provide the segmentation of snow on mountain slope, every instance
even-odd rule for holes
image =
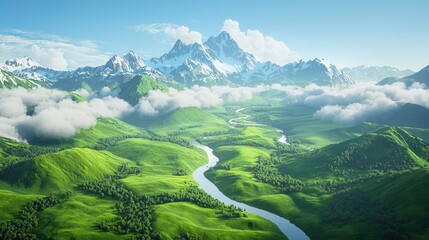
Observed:
[[[236,73],[244,71],[249,71],[253,69],[258,62],[252,54],[247,53],[241,49],[235,41],[231,37],[228,33],[223,31],[216,37],[211,37],[203,44],[210,49],[215,52],[217,57],[219,61],[217,64],[219,69],[223,69],[225,73]]]
[[[413,71],[407,69],[405,70],[401,70],[393,67],[387,66],[367,66],[361,65],[363,66],[358,66],[350,68],[346,68],[340,69],[345,73],[352,79],[359,82],[378,81],[390,77],[396,77],[400,78],[408,76],[414,73]]]
[[[13,74],[12,72],[0,68],[0,88],[13,88],[22,87],[28,89],[34,88],[36,87],[40,87],[40,84],[33,80],[22,78]]]
[[[38,67],[41,65],[35,61],[27,56],[26,56],[22,58],[18,58],[7,60],[6,60],[2,67],[8,71],[12,72],[18,70],[20,70],[33,67]]]
[[[145,62],[135,52],[131,51],[123,56],[114,55],[105,65],[94,67],[82,67],[72,71],[58,71],[45,68],[28,58],[8,61],[8,66],[15,69],[14,74],[22,77],[46,81],[55,81],[55,86],[69,90],[80,87],[85,83],[92,87],[98,88],[114,82],[121,83],[130,79],[137,74],[146,74],[157,80],[168,82],[174,81],[190,87],[195,84],[206,85],[221,85],[225,84],[242,85],[252,85],[277,83],[303,85],[314,83],[321,85],[333,85],[346,86],[354,83],[346,74],[324,59],[317,59],[292,63],[282,66],[269,62],[258,62],[253,55],[242,50],[227,32],[222,32],[218,35],[210,38],[202,44],[197,43],[187,44],[178,39],[170,51],[158,58],[153,58]]]
[[[169,53],[163,55],[159,58],[153,58],[147,63],[152,67],[157,69],[169,77],[186,85],[192,85],[199,82],[206,83],[215,83],[222,79],[226,82],[233,82],[240,85],[253,84],[259,84],[281,82],[287,84],[308,85],[306,84],[315,83],[321,85],[337,85],[346,86],[354,83],[348,76],[324,59],[317,59],[305,62],[301,61],[283,66],[279,66],[270,62],[259,63],[253,55],[243,51],[227,32],[221,32],[218,36],[209,38],[203,45],[197,43],[186,45],[179,39]]]

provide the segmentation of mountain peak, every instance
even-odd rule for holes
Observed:
[[[147,66],[146,65],[142,59],[133,51],[132,50],[127,54],[122,57],[128,62],[130,68],[134,70],[140,69],[141,68],[145,66]]]
[[[109,61],[105,64],[106,68],[110,68],[113,73],[122,72],[128,72],[131,70],[127,60],[117,55],[114,55],[113,57],[109,59]]]
[[[204,45],[213,51],[217,56],[221,62],[233,67],[234,68],[233,72],[247,71],[253,69],[258,62],[253,55],[244,51],[231,36],[228,32],[222,31],[218,36],[209,38]]]
[[[218,37],[228,40],[232,40],[232,39],[231,35],[227,32],[225,31],[221,31],[221,32],[218,36]]]
[[[41,66],[41,65],[31,58],[27,56],[25,56],[21,58],[9,59],[11,60],[6,60],[4,64],[6,69],[9,71],[21,70],[24,69],[28,68],[37,67]]]

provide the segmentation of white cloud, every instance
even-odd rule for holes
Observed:
[[[72,101],[67,92],[52,90],[41,88],[30,90],[20,88],[16,89],[0,89],[0,136],[24,141],[41,140],[58,140],[71,138],[82,129],[87,129],[96,124],[97,118],[102,117],[110,118],[115,117],[119,117],[132,111],[132,107],[123,100],[109,96],[104,98],[95,98],[87,102],[83,102],[79,103]],[[33,108],[35,113],[27,115],[27,110]]]
[[[67,92],[40,88],[29,90],[20,88],[11,90],[7,89],[0,89],[0,136],[26,141],[31,141],[35,139],[46,140],[71,138],[82,129],[87,129],[96,124],[97,118],[102,117],[110,118],[123,116],[135,112],[143,117],[164,114],[175,109],[188,107],[207,108],[226,103],[251,99],[253,95],[269,90],[278,90],[284,92],[285,101],[290,104],[299,104],[315,108],[314,117],[322,120],[345,123],[356,123],[380,116],[403,103],[413,103],[429,108],[429,91],[424,85],[416,84],[409,87],[402,83],[380,86],[373,83],[361,83],[342,89],[333,87],[319,86],[312,84],[305,87],[276,85],[251,87],[239,87],[217,86],[209,87],[195,86],[181,90],[171,89],[167,92],[156,90],[149,91],[148,96],[141,98],[138,104],[132,107],[123,100],[110,96],[100,98],[93,94],[88,102],[77,103],[71,100]],[[108,94],[109,90],[105,87],[104,92]],[[32,108],[34,113],[29,113]]]
[[[147,97],[141,98],[135,109],[143,116],[153,116],[171,111],[178,108],[190,107],[205,108],[219,105],[228,102],[251,99],[254,93],[262,92],[267,89],[264,87],[257,87],[253,88],[247,87],[239,87],[235,88],[224,86],[205,87],[199,86],[194,86],[190,88],[186,88],[182,90],[170,89],[169,92],[164,92],[157,90],[150,91]]]
[[[167,36],[176,40],[179,39],[186,44],[198,43],[202,44],[202,34],[196,31],[192,31],[187,27],[182,25],[182,26],[166,23],[153,23],[155,24],[140,25],[132,27],[134,30],[140,32],[147,32],[153,34],[164,34]]]
[[[356,123],[380,116],[404,103],[411,103],[420,105],[429,108],[429,91],[424,85],[416,84],[409,87],[402,83],[398,83],[391,85],[386,85],[380,86],[373,83],[362,83],[343,89],[332,87],[322,87],[313,84],[305,87],[272,85],[272,89],[283,91],[286,96],[285,100],[290,103],[306,105],[317,109],[314,115],[315,118],[336,122],[349,123]]]
[[[223,24],[222,31],[228,32],[231,36],[243,50],[252,54],[260,61],[270,61],[280,65],[284,65],[288,63],[296,61],[301,58],[291,51],[285,43],[277,40],[270,36],[264,36],[263,33],[258,30],[252,30],[250,29],[243,33],[240,29],[239,22],[230,19],[226,19]]]
[[[0,34],[0,62],[3,62],[8,59],[17,58],[28,56],[32,58],[43,66],[59,70],[68,70],[75,69],[82,66],[97,66],[105,63],[109,57],[109,55],[100,51],[97,45],[91,41],[72,42],[71,40],[58,36],[14,30],[12,34]]]

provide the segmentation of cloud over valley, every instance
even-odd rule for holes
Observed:
[[[96,124],[98,118],[120,118],[131,114],[140,118],[146,118],[161,117],[165,114],[178,108],[194,107],[199,108],[208,108],[231,102],[249,100],[256,94],[271,90],[281,91],[280,95],[286,104],[302,105],[314,108],[314,118],[322,120],[343,123],[358,123],[376,117],[405,103],[413,103],[429,108],[429,90],[423,85],[415,84],[408,87],[402,83],[381,86],[369,83],[355,85],[342,89],[333,87],[319,86],[312,84],[305,87],[275,85],[269,85],[253,87],[239,87],[217,86],[210,87],[196,86],[179,90],[170,88],[168,92],[153,90],[145,97],[141,98],[137,105],[132,106],[123,100],[113,96],[115,92],[105,87],[97,94],[90,94],[84,90],[76,91],[90,99],[84,102],[74,102],[67,92],[42,88],[27,90],[21,88],[13,89],[0,89],[0,136],[22,141],[45,140],[57,140],[68,139],[76,135],[82,129],[88,129]]]

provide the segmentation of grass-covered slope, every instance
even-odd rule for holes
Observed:
[[[7,190],[0,190],[0,223],[4,221],[12,219],[14,216],[24,204],[28,202],[36,199],[41,197],[41,195],[31,193],[27,194],[18,193],[13,191]]]
[[[11,167],[6,171],[2,172],[1,179],[9,184],[14,188],[22,188],[31,189],[36,192],[41,191],[61,191],[68,190],[79,183],[103,177],[114,173],[118,168],[120,164],[125,163],[130,161],[116,156],[108,152],[82,148],[74,148],[58,152],[39,156],[33,159],[24,161]]]
[[[429,204],[429,191],[427,191],[427,187],[429,184],[429,168],[414,171],[407,174],[403,174],[395,177],[388,177],[371,184],[367,184],[364,188],[369,194],[381,202],[385,203],[395,209],[402,226],[407,232],[407,238],[423,239],[427,239],[429,235],[429,224],[428,220]]]
[[[269,151],[249,146],[215,146],[215,153],[220,159],[219,166],[206,174],[224,193],[230,197],[284,216],[301,228],[312,238],[323,239],[341,239],[360,238],[371,239],[412,238],[426,238],[428,234],[427,212],[429,199],[427,192],[429,148],[427,143],[403,129],[395,127],[385,127],[337,144],[333,144],[314,151],[303,150],[296,152],[290,150],[282,151]],[[273,183],[282,181],[282,177],[287,175],[302,182],[302,189],[287,192]],[[272,159],[267,161],[268,165],[262,174],[269,180],[263,181],[254,174],[258,161],[256,156],[269,159],[270,152]],[[361,128],[370,127],[362,130],[371,130],[373,125],[364,125],[340,129],[346,133],[357,132]]]
[[[370,170],[372,169],[384,171],[395,170],[402,170],[409,169],[416,166],[423,166],[429,159],[429,145],[421,139],[414,136],[401,128],[395,127],[384,127],[372,132],[350,140],[337,144],[330,145],[312,153],[309,159],[319,159],[319,163],[332,168],[345,169]],[[300,166],[298,168],[304,171],[311,172]]]
[[[23,88],[30,89],[41,86],[42,83],[35,80],[33,80],[22,78],[8,71],[1,69],[0,70],[0,88],[7,88],[11,89],[12,88],[22,87]]]
[[[276,104],[272,106],[249,108],[246,113],[252,116],[248,120],[275,127],[284,131],[288,137],[299,140],[308,147],[315,148],[319,148],[331,144],[347,140],[358,136],[366,132],[361,132],[368,127],[358,128],[353,128],[354,126],[347,124],[342,124],[319,120],[314,118],[313,115],[317,109],[309,107],[297,105],[292,105]]]
[[[229,126],[225,120],[215,115],[204,109],[191,107],[187,108],[180,108],[172,111],[153,120],[148,126],[149,129],[158,133],[163,134],[170,134],[184,136],[193,138],[203,136],[205,132],[210,132],[222,130],[228,130]]]
[[[96,125],[88,129],[81,129],[80,131],[73,139],[66,141],[55,143],[52,145],[70,145],[76,147],[93,146],[97,144],[97,141],[103,138],[107,138],[128,135],[147,134],[145,130],[136,127],[132,125],[128,124],[123,121],[119,119],[113,118],[101,118],[97,120]]]
[[[120,236],[110,232],[101,231],[96,228],[97,224],[104,220],[108,220],[116,217],[115,208],[115,201],[106,199],[101,199],[94,196],[90,196],[79,193],[73,195],[66,201],[51,208],[46,209],[41,215],[39,224],[37,231],[41,239],[98,239],[103,240],[112,239],[128,239],[130,236]]]
[[[129,103],[133,105],[137,104],[140,98],[148,95],[149,91],[154,90],[160,90],[165,92],[168,91],[168,87],[163,83],[154,79],[149,76],[145,75],[137,75],[128,81],[123,83],[119,87],[121,90],[118,95],[118,97],[123,99]]]
[[[0,137],[0,161],[3,161],[8,158],[18,157],[23,156],[30,153],[30,145],[10,139],[2,137]]]
[[[158,142],[141,139],[128,139],[120,142],[109,150],[116,155],[129,159],[141,166],[143,170],[141,174],[129,177],[122,180],[126,185],[137,192],[143,192],[150,195],[154,194],[158,194],[166,192],[174,192],[186,186],[186,181],[192,181],[191,173],[206,162],[206,157],[202,151],[198,149],[191,149],[167,142]],[[183,170],[183,176],[174,173]]]
[[[156,212],[158,216],[155,226],[161,230],[163,239],[173,239],[174,236],[178,236],[182,232],[187,232],[196,235],[202,239],[285,239],[285,236],[280,233],[275,225],[251,214],[244,218],[239,218],[225,219],[217,211],[212,209],[202,208],[192,204],[179,202],[181,203],[169,203],[156,206]],[[176,224],[171,224],[173,222]]]

